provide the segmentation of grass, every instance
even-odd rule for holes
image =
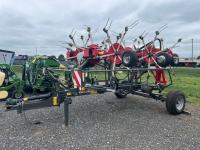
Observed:
[[[166,89],[166,91],[174,90],[178,89],[184,92],[186,96],[188,101],[196,105],[199,105],[200,107],[200,69],[198,68],[178,68],[176,69],[175,70],[175,75],[173,77],[173,85]]]
[[[175,68],[174,70],[173,81],[173,85],[166,88],[165,93],[166,93],[172,90],[180,90],[184,92],[186,96],[188,102],[192,103],[192,104],[200,106],[200,69],[198,68]],[[20,66],[14,66],[13,68],[15,72],[16,72],[19,77],[21,77],[22,67]],[[97,78],[101,78],[103,74],[102,73],[98,73],[97,75],[96,73]],[[123,74],[122,76],[124,76]]]

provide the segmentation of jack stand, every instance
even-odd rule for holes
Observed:
[[[64,101],[64,120],[65,126],[68,126],[69,118],[69,104],[73,103],[72,102],[72,99],[70,98],[66,98]]]

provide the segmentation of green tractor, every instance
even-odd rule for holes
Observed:
[[[25,81],[21,80],[16,74],[13,70],[11,66],[14,60],[14,55],[15,53],[11,51],[0,50],[0,100],[4,100],[9,97],[16,98],[16,99],[21,98],[24,96],[23,88],[25,84]]]
[[[45,73],[45,68],[52,69],[65,69],[66,67],[59,62],[59,61],[52,57],[44,56],[36,56],[34,57],[28,61],[27,62],[25,68],[25,80],[27,83],[26,89],[30,89],[33,90],[34,93],[44,93],[52,91],[55,89],[54,84],[52,78],[53,75],[53,77],[58,79],[59,77],[59,73],[52,70],[51,73],[52,75],[51,77],[49,74]]]
[[[52,77],[56,79],[59,79],[59,75],[60,71],[55,71],[54,69],[66,70],[66,66],[61,64],[58,60],[52,57],[44,56],[35,56],[28,59],[22,67],[22,72],[18,72],[23,75],[21,76],[23,77],[19,78],[11,67],[14,57],[14,52],[6,51],[0,51],[2,55],[0,55],[0,57],[2,57],[3,62],[0,62],[0,100],[3,100],[9,97],[11,98],[18,99],[24,97],[24,93],[29,94],[47,93],[55,90],[55,85],[53,82]],[[8,57],[10,53],[11,53],[13,57],[10,57],[10,58],[9,62],[7,57]],[[52,71],[47,73],[45,72],[45,68]],[[63,77],[65,81],[65,76],[63,76]]]

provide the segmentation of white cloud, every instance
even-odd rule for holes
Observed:
[[[65,53],[65,49],[58,46],[62,44],[57,41],[63,41],[67,40],[67,36],[71,31],[74,28],[81,33],[84,33],[83,30],[84,25],[91,25],[94,29],[98,27],[99,29],[94,38],[99,41],[105,36],[102,29],[108,17],[113,19],[112,29],[118,32],[121,31],[124,26],[129,24],[140,17],[141,23],[128,33],[127,38],[135,38],[145,30],[150,32],[147,38],[151,40],[154,31],[167,22],[169,26],[162,34],[168,43],[168,46],[179,37],[186,39],[197,38],[195,39],[200,41],[198,27],[200,26],[199,17],[200,10],[198,9],[200,3],[198,0],[190,1],[189,3],[185,0],[169,0],[165,1],[161,0],[142,0],[138,1],[120,0],[41,0],[0,0],[0,16],[1,20],[0,25],[0,48],[15,50],[19,53],[34,54],[37,46],[39,52],[51,54],[61,52]],[[189,49],[183,43],[182,48],[185,49]]]

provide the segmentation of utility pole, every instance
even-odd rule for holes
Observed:
[[[193,48],[194,39],[192,37],[191,41],[192,39],[192,61],[193,63],[194,55],[194,46]]]
[[[37,50],[37,46],[36,48],[36,57],[38,53]]]

